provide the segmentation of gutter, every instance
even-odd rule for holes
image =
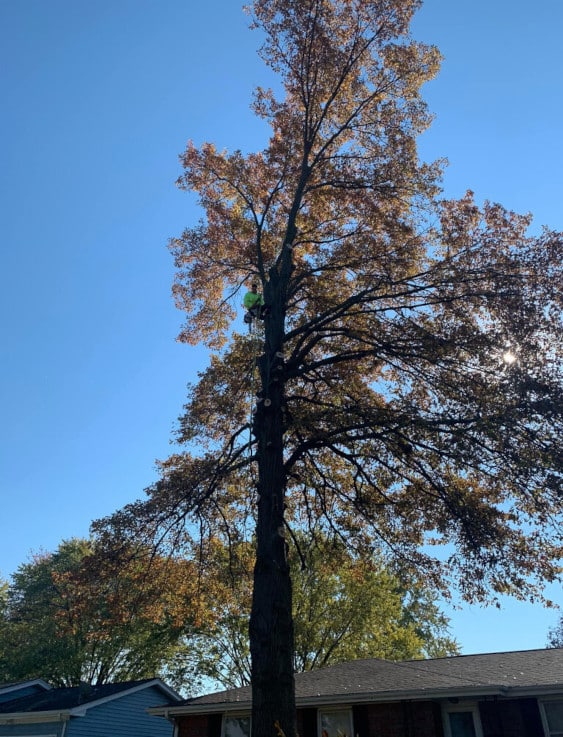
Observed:
[[[510,686],[468,687],[456,689],[437,689],[425,691],[392,691],[380,693],[350,693],[315,695],[295,699],[297,708],[374,703],[397,703],[403,701],[445,701],[449,699],[470,700],[499,697],[504,699],[529,696],[539,698],[562,694],[563,684],[554,685],[534,687],[530,686]],[[148,713],[154,716],[160,716],[170,720],[178,716],[224,713],[251,710],[252,706],[251,700],[189,704],[174,706],[148,708]]]
[[[175,724],[174,716],[170,714],[171,707],[150,707],[145,710],[149,715],[156,716],[161,716],[169,721],[173,724]]]
[[[23,712],[16,712],[0,714],[0,724],[4,725],[25,724],[41,722],[68,722],[72,713],[68,710],[58,712],[49,711]]]

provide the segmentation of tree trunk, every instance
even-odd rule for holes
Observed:
[[[254,430],[256,437],[258,461],[258,506],[253,596],[250,624],[250,646],[252,661],[252,737],[271,737],[276,735],[279,726],[287,737],[296,737],[296,718],[293,669],[293,644],[292,595],[284,523],[285,474],[283,460],[283,406],[284,386],[282,353],[284,324],[283,297],[280,293],[278,276],[272,273],[265,296],[272,313],[265,320],[265,351],[258,361],[262,390],[255,417]]]

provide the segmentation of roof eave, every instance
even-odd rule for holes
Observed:
[[[180,699],[179,694],[169,687],[160,678],[156,678],[109,695],[91,701],[87,701],[69,710],[70,716],[84,716],[87,710],[132,694],[150,687],[156,687],[170,698],[176,700]]]
[[[331,694],[296,698],[296,708],[305,708],[316,706],[375,703],[385,703],[403,701],[428,701],[455,699],[469,699],[499,697],[507,698],[516,697],[545,697],[563,693],[563,683],[544,686],[509,687],[503,686],[478,687],[453,689],[432,689],[424,690]],[[206,713],[211,714],[251,710],[251,700],[235,702],[201,703],[164,707],[153,707],[147,710],[151,715],[169,717]]]
[[[41,686],[45,690],[49,690],[53,687],[45,680],[40,678],[36,678],[25,681],[17,682],[4,686],[0,686],[0,692],[7,693],[20,690],[34,686]]]
[[[50,711],[24,712],[16,712],[0,714],[0,724],[6,724],[17,723],[22,724],[26,723],[49,722],[57,722],[68,721],[72,713],[68,710],[48,710]]]
[[[155,678],[107,696],[83,703],[67,709],[55,709],[39,711],[31,711],[4,713],[0,713],[0,725],[15,721],[19,723],[46,722],[55,722],[69,719],[73,717],[85,717],[88,710],[150,687],[156,687],[169,698],[176,701],[180,699],[179,695],[159,678]]]

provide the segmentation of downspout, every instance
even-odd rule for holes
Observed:
[[[171,717],[168,707],[164,709],[163,717],[169,721],[173,726],[173,737],[178,737],[179,733],[179,724],[177,720],[173,714]],[[62,734],[61,737],[65,737]]]

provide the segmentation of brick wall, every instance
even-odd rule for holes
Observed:
[[[181,717],[179,721],[179,726],[178,737],[208,737],[208,717],[205,715],[196,715],[192,716]]]
[[[443,737],[441,714],[439,705],[429,702],[403,702],[388,704],[373,704],[365,707],[360,719],[355,717],[355,722],[361,722],[356,725],[359,737]]]
[[[221,728],[222,714],[213,714],[211,715],[192,715],[179,717],[178,722],[179,726],[178,733],[178,737],[220,737],[221,733]]]
[[[444,737],[440,704],[429,702],[404,702],[385,704],[356,705],[353,710],[354,726],[354,737]],[[536,699],[481,701],[479,707],[484,737],[540,737],[543,731]],[[178,737],[221,737],[221,714],[184,716],[180,718]],[[302,737],[317,737],[317,709],[312,708],[297,710],[298,734]]]

